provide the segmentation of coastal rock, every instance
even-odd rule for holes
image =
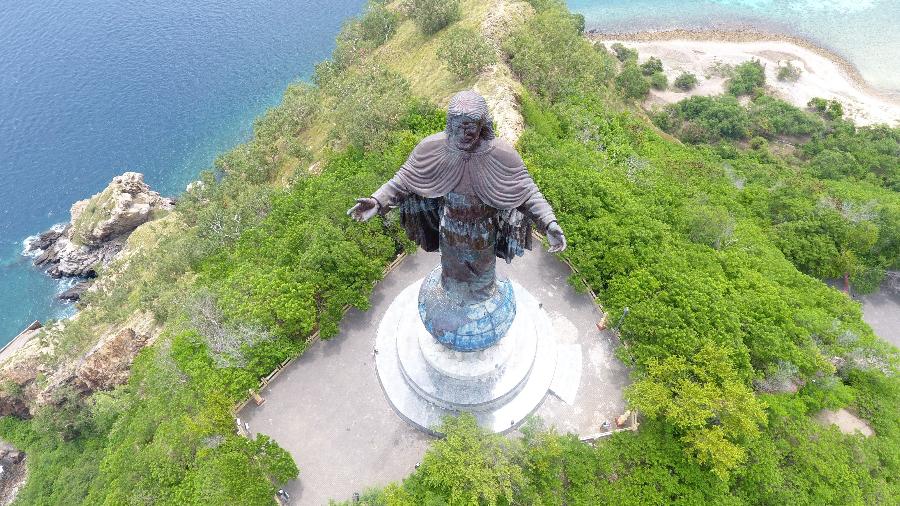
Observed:
[[[6,441],[0,440],[0,467],[2,467],[2,472],[0,472],[0,505],[6,506],[13,503],[19,490],[24,484],[27,478],[26,454]]]
[[[88,352],[78,366],[72,379],[73,386],[80,392],[88,393],[100,390],[108,390],[127,381],[131,364],[136,355],[148,342],[149,336],[145,334],[140,334],[131,328],[126,328],[104,340],[100,341],[95,347]]]
[[[66,228],[57,226],[47,231],[32,239],[29,244],[29,248],[35,251],[38,250],[45,251],[57,241],[62,235]]]
[[[45,330],[38,325],[35,329],[33,324],[0,351],[0,416],[13,416],[24,419],[30,418],[31,414],[30,402],[34,397],[39,389],[35,382],[38,376],[45,375],[48,371],[42,360],[45,350],[39,337]]]
[[[161,330],[151,315],[146,313],[136,313],[120,326],[112,327],[97,334],[96,344],[87,351],[61,360],[55,360],[51,357],[59,357],[56,337],[68,322],[59,322],[50,328],[40,328],[25,331],[5,349],[0,352],[0,416],[13,416],[23,419],[29,419],[37,407],[49,405],[59,405],[67,399],[70,392],[85,397],[98,390],[108,390],[127,382],[132,362],[141,349],[150,345]]]
[[[81,280],[70,288],[57,295],[57,299],[61,300],[74,302],[79,300],[84,292],[93,284],[93,280]]]
[[[161,196],[145,183],[142,174],[128,171],[122,175],[115,177],[103,191],[89,198],[75,203],[71,208],[71,220],[69,224],[55,227],[27,242],[25,253],[35,256],[34,265],[47,267],[47,273],[53,277],[95,277],[97,267],[108,264],[124,247],[128,235],[139,226],[172,209],[175,200]]]

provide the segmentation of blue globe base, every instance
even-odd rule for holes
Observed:
[[[418,308],[421,319],[429,333],[443,344],[457,351],[477,351],[490,347],[502,338],[511,326],[516,314],[516,307],[512,284],[507,279],[497,279],[495,294],[483,301],[468,301],[447,292],[441,282],[441,269],[439,265],[423,280],[418,297]]]

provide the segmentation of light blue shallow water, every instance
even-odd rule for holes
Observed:
[[[885,91],[900,95],[900,0],[715,0],[693,1],[659,0],[567,0],[570,8],[585,15],[587,28],[595,28],[603,32],[635,32],[648,30],[749,28],[772,33],[798,36],[834,52],[854,64],[866,80]]]
[[[342,21],[362,10],[366,0],[193,0],[186,2],[167,0],[56,0],[28,1],[0,0],[0,346],[33,320],[66,315],[67,307],[53,301],[59,284],[30,267],[30,259],[20,256],[23,239],[68,219],[70,204],[101,190],[112,177],[126,170],[142,171],[150,185],[166,194],[177,194],[215,155],[249,136],[253,118],[278,101],[288,82],[310,74],[313,64],[329,55]]]

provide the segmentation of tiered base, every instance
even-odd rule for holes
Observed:
[[[512,283],[518,309],[515,318],[505,336],[492,346],[480,351],[455,351],[440,343],[426,330],[418,311],[418,296],[422,280],[404,289],[391,304],[379,326],[376,341],[376,367],[381,384],[389,401],[400,415],[418,428],[433,434],[444,417],[464,411],[473,413],[481,426],[495,432],[503,432],[513,428],[538,407],[547,393],[555,373],[557,358],[556,341],[550,320],[535,298],[518,284]]]

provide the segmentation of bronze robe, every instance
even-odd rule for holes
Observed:
[[[371,196],[379,202],[383,213],[394,207],[400,207],[401,222],[410,239],[427,251],[437,251],[439,247],[439,229],[445,195],[459,188],[461,183],[487,205],[497,209],[497,241],[495,247],[496,256],[510,262],[514,256],[521,256],[525,249],[531,249],[531,227],[533,222],[541,233],[556,219],[551,208],[536,186],[515,149],[504,140],[497,138],[483,140],[479,149],[473,152],[463,151],[448,144],[445,131],[425,138],[418,144],[394,176]]]

